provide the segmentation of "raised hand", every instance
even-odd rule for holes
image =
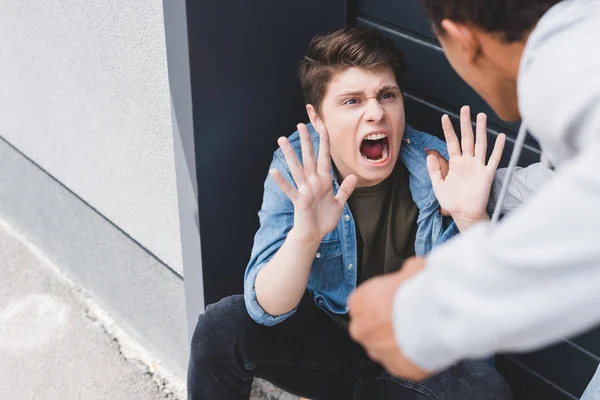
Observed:
[[[303,167],[299,161],[287,138],[283,137],[278,139],[278,143],[282,150],[296,185],[297,189],[284,178],[278,170],[274,169],[270,170],[270,174],[277,184],[293,203],[294,207],[294,226],[292,230],[297,239],[304,241],[321,241],[326,234],[334,230],[341,217],[345,203],[355,188],[357,181],[355,175],[350,175],[343,181],[337,194],[334,196],[331,174],[331,167],[329,138],[326,128],[318,129],[320,137],[320,147],[318,157],[318,164],[315,158],[310,134],[305,124],[298,124],[298,129],[301,141]]]
[[[493,151],[486,166],[487,138],[487,116],[482,113],[478,114],[476,126],[476,139],[474,136],[472,127],[469,106],[463,106],[460,114],[461,136],[461,144],[458,139],[448,115],[442,116],[442,125],[450,157],[448,175],[443,178],[440,164],[436,157],[432,156],[427,157],[428,170],[432,181],[433,189],[441,207],[450,214],[461,231],[465,229],[474,222],[487,218],[486,207],[494,175],[499,164],[506,139],[505,134],[500,134],[496,139]]]

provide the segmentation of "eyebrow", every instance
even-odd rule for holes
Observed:
[[[360,90],[356,90],[354,91],[350,91],[344,92],[336,96],[337,97],[358,96],[364,96],[364,91]],[[393,90],[399,91],[399,89],[398,85],[387,85],[382,87],[378,90],[378,94],[383,93],[381,92]]]

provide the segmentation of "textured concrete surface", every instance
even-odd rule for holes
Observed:
[[[0,399],[36,400],[45,399],[128,400],[185,399],[184,377],[176,375],[153,364],[153,356],[115,325],[110,316],[101,309],[81,290],[67,278],[33,246],[4,222],[0,220],[0,325],[0,372]],[[254,384],[250,400],[296,400],[299,398],[283,392],[267,382],[257,379]]]
[[[6,225],[0,222],[0,330],[0,368],[2,378],[0,382],[0,398],[25,400],[52,399],[128,400],[139,399],[172,399],[183,398],[180,384],[172,377],[170,382],[158,374],[151,362],[151,356],[139,357],[145,351],[119,333],[119,329],[106,322],[111,320],[99,310],[94,308],[85,295],[59,273],[57,269]]]
[[[255,379],[251,396],[251,400],[299,400],[299,398],[297,397],[282,391],[271,384],[270,383],[260,379]]]

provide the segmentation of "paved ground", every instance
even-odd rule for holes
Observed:
[[[113,324],[111,318],[102,310],[79,288],[62,275],[59,269],[46,259],[40,252],[0,220],[0,399],[31,400],[59,399],[64,400],[124,400],[185,399],[184,377],[176,377],[154,369],[151,355]],[[250,400],[296,400],[296,397],[282,392],[266,382],[256,380]]]
[[[4,224],[0,223],[0,376],[0,399],[30,400],[61,399],[65,400],[84,399],[94,400],[177,399],[175,395],[165,388],[163,382],[144,364],[124,357],[122,343],[107,331],[107,327],[93,310],[84,295],[58,273],[56,268]]]
[[[252,390],[251,400],[298,400],[298,397],[292,395],[287,393],[283,392],[269,383],[265,381],[256,379],[254,383],[253,392]]]

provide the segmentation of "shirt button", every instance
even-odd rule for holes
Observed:
[[[349,215],[345,215],[344,218],[346,222],[350,221],[350,216]]]
[[[316,254],[316,257],[317,259],[321,257],[321,255],[318,251]]]
[[[349,269],[347,270],[352,270],[353,269],[353,265],[352,264],[348,264],[347,268]]]

